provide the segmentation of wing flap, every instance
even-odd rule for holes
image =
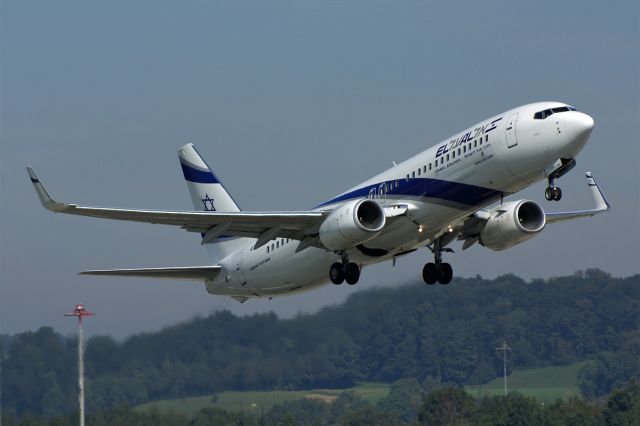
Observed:
[[[121,276],[151,278],[178,279],[195,280],[201,280],[215,279],[220,272],[221,266],[193,266],[191,267],[177,267],[155,268],[118,269],[100,270],[91,270],[80,272],[83,275]]]

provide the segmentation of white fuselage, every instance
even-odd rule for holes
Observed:
[[[379,235],[356,248],[346,251],[350,260],[363,266],[388,260],[412,250],[421,248],[447,232],[473,213],[546,177],[552,165],[559,159],[573,159],[585,145],[594,121],[590,116],[574,110],[564,111],[542,119],[533,117],[535,113],[546,109],[567,107],[566,103],[544,102],[522,106],[487,119],[435,145],[318,206],[315,210],[330,210],[345,202],[358,198],[373,198],[383,206],[401,203],[409,206],[407,214],[390,223]],[[205,283],[209,293],[248,297],[267,297],[308,290],[328,282],[328,271],[331,264],[341,259],[339,254],[313,246],[297,252],[299,241],[279,238],[257,249],[253,249],[255,240],[248,239],[245,246],[221,260],[222,272],[215,280]]]

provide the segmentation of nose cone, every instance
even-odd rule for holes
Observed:
[[[567,117],[566,124],[567,131],[572,132],[572,136],[579,137],[588,137],[590,134],[594,126],[594,121],[592,117],[588,115],[581,112],[574,111]]]
[[[571,154],[573,156],[580,152],[585,145],[594,127],[594,121],[592,117],[581,112],[575,111],[563,113],[562,121],[564,125],[565,135],[565,149],[568,151],[565,155]]]

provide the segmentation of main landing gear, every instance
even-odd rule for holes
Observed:
[[[345,280],[349,285],[353,285],[358,282],[360,275],[360,267],[355,263],[348,261],[348,257],[344,254],[342,254],[342,262],[336,262],[331,265],[329,273],[330,279],[333,284],[338,285],[342,284]]]
[[[431,285],[437,282],[444,285],[448,284],[451,282],[453,274],[451,264],[442,262],[442,252],[453,252],[453,250],[449,248],[443,248],[440,239],[436,239],[433,244],[433,247],[429,247],[434,255],[434,263],[427,263],[423,269],[423,278],[426,284]]]
[[[545,199],[548,201],[559,201],[562,197],[562,192],[560,188],[556,186],[555,185],[555,179],[554,179],[550,177],[549,180],[549,184],[547,188],[545,190]]]

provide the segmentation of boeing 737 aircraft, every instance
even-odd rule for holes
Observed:
[[[443,253],[453,252],[448,246],[456,239],[463,242],[463,251],[476,242],[491,250],[504,250],[538,235],[547,224],[593,215],[608,210],[609,206],[590,172],[585,175],[595,203],[594,209],[559,213],[546,213],[538,203],[528,200],[504,201],[507,197],[543,179],[548,179],[545,199],[559,201],[562,194],[555,181],[576,166],[575,158],[585,145],[594,125],[591,117],[564,103],[544,102],[525,105],[487,119],[307,211],[243,212],[191,143],[178,149],[180,163],[195,211],[164,211],[87,207],[58,202],[51,197],[31,167],[27,169],[39,198],[45,208],[54,212],[110,219],[173,225],[200,235],[210,261],[210,265],[185,267],[97,270],[86,271],[81,274],[200,280],[210,294],[230,296],[241,302],[251,298],[280,296],[309,290],[329,282],[356,284],[364,266],[397,258],[424,247],[432,252],[435,261],[425,264],[422,275],[427,284],[448,284],[452,278],[452,267],[443,261]]]

